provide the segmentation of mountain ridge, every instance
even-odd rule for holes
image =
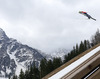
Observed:
[[[40,61],[44,58],[43,56],[38,49],[33,49],[35,48],[30,47],[27,45],[22,44],[16,41],[18,40],[11,38],[8,37],[4,31],[0,28],[0,62],[1,60],[0,65],[0,77],[5,77],[12,76],[15,72],[15,74],[19,75],[20,70],[23,69],[25,72],[25,68],[26,70],[31,63],[32,65],[34,61],[37,67],[38,66]]]

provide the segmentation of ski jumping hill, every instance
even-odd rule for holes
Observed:
[[[97,45],[93,47],[79,55],[74,58],[60,67],[55,70],[43,78],[41,79],[100,79],[100,44],[97,44]]]

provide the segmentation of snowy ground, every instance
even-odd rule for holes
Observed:
[[[11,59],[14,59],[15,62],[17,66],[15,74],[18,75],[20,74],[20,71],[22,69],[24,71],[26,70],[26,67],[24,67],[24,64],[23,65],[17,62],[17,58],[15,56],[16,51],[15,52],[12,52],[12,54],[9,53],[9,50],[7,50],[7,53],[9,55]],[[23,63],[24,63],[24,62]]]
[[[68,66],[60,71],[54,75],[48,78],[49,79],[60,79],[62,77],[75,68],[86,60],[92,56],[97,52],[100,50],[100,46],[98,46],[98,47],[88,53],[79,59]]]

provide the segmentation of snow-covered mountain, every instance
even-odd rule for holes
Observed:
[[[65,55],[66,55],[70,52],[64,48],[60,48],[58,49],[48,53],[44,52],[39,52],[48,60],[52,60],[54,58],[58,58],[56,57],[60,58],[59,57],[63,60]]]
[[[64,55],[68,54],[69,51],[64,48],[61,48],[57,49],[57,50],[52,52],[51,54],[50,52],[51,57],[59,57],[63,59]]]
[[[38,65],[40,60],[44,58],[37,49],[32,48],[26,45],[20,44],[22,43],[17,42],[17,40],[10,38],[6,35],[4,31],[0,28],[0,77],[6,77],[10,75],[13,75],[14,73],[18,75],[20,71],[20,69],[21,69],[25,70],[30,64],[30,62],[31,64],[34,60],[37,66]]]

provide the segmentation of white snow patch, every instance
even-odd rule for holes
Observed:
[[[89,58],[99,51],[100,51],[100,46],[98,46],[98,47],[88,53],[79,59],[68,66],[57,73],[47,79],[59,79],[65,75],[72,70],[82,63]]]
[[[7,50],[7,54],[9,55],[12,60],[13,58],[17,66],[16,69],[15,74],[17,75],[21,74],[20,73],[21,68],[24,72],[26,69],[27,68],[23,66],[25,65],[22,65],[18,62],[16,57],[15,54],[17,51],[12,52],[12,54],[9,53],[9,50]]]
[[[2,44],[0,44],[0,49],[2,46]]]
[[[4,77],[5,73],[5,72],[1,71],[1,73]]]
[[[2,65],[2,70],[4,67],[4,65]]]
[[[8,75],[11,71],[7,66],[6,68],[6,72]]]

